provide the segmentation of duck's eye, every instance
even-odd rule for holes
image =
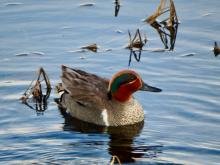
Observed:
[[[130,78],[130,82],[135,80],[137,78]]]
[[[132,81],[136,80],[136,76],[132,75],[131,74],[128,78],[128,82],[132,82]]]

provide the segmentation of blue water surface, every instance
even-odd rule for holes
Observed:
[[[220,10],[220,0],[189,1],[179,0],[174,1],[180,23],[174,51],[163,51],[157,52],[153,51],[164,47],[156,30],[142,21],[153,13],[157,8],[159,1],[151,0],[147,1],[141,0],[136,1],[128,0],[121,2],[120,10],[117,17],[115,17],[115,5],[113,1],[92,0],[84,1],[68,0],[64,1],[58,0],[27,0],[1,0],[0,5],[0,164],[109,164],[113,155],[118,156],[123,164],[203,164],[218,165],[220,162],[220,57],[215,57],[212,51],[215,40],[220,46],[220,24],[219,20]],[[49,76],[53,89],[60,80],[60,68],[62,64],[82,69],[109,78],[119,70],[129,68],[137,71],[148,84],[161,88],[164,92],[154,93],[136,92],[135,96],[141,103],[145,111],[145,122],[132,126],[123,127],[118,129],[97,127],[63,116],[53,99],[59,97],[52,89],[46,111],[36,111],[21,103],[19,99],[27,88],[39,67],[43,67]],[[129,67],[129,59],[130,51],[124,48],[128,43],[128,29],[133,36],[138,27],[142,33],[146,33],[148,41],[144,48],[139,63],[132,55]],[[81,51],[80,47],[95,43],[100,47],[97,53],[89,51]]]

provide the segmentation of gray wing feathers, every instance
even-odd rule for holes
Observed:
[[[92,74],[87,73],[83,71],[70,68],[66,67],[67,66],[62,66],[62,74],[61,78],[63,83],[64,88],[70,95],[73,99],[75,101],[81,102],[83,104],[90,107],[98,107],[102,109],[104,108],[104,104],[107,99],[108,99],[107,96],[108,80],[105,79]]]

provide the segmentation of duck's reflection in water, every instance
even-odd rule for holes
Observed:
[[[60,109],[61,113],[63,116],[65,120],[63,130],[66,131],[71,131],[85,133],[94,133],[107,134],[109,135],[108,150],[109,154],[113,156],[116,156],[120,159],[121,163],[130,163],[135,162],[136,159],[141,158],[152,158],[157,157],[157,153],[161,153],[161,147],[163,146],[149,146],[143,145],[139,146],[135,145],[134,140],[135,137],[138,137],[142,130],[144,125],[144,122],[138,123],[134,125],[123,126],[117,127],[109,127],[99,126],[84,122],[74,118],[66,114],[64,110]],[[94,141],[95,144],[98,141]]]

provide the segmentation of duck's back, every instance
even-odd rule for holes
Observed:
[[[92,107],[95,106],[100,108],[100,109],[104,108],[105,103],[108,99],[107,93],[109,80],[103,78],[80,70],[69,68],[65,66],[62,66],[62,75],[61,77],[63,86],[66,92],[71,96],[73,100],[84,105],[88,107]]]

